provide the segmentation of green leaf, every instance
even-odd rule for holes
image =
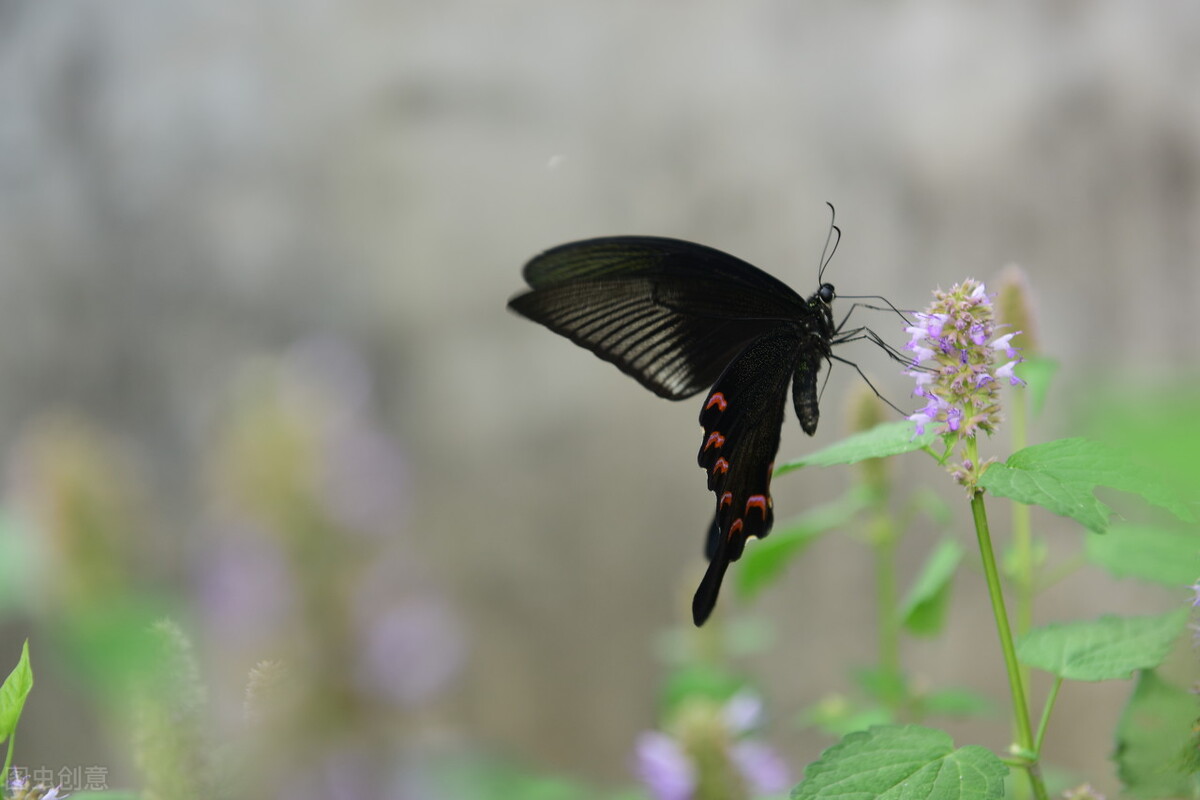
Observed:
[[[746,681],[717,666],[700,663],[696,663],[672,672],[669,676],[664,687],[662,700],[663,710],[668,717],[685,702],[697,698],[707,698],[719,703],[726,701],[748,685]]]
[[[17,664],[0,687],[0,743],[6,740],[14,734],[26,699],[32,688],[33,676],[29,660],[28,639],[23,644],[22,652]]]
[[[1105,533],[1110,510],[1092,494],[1097,487],[1103,486],[1138,495],[1150,503],[1167,509],[1181,519],[1195,521],[1191,511],[1158,476],[1136,464],[1121,454],[1097,442],[1075,437],[1029,447],[1012,454],[1005,463],[990,465],[979,484],[992,494],[1027,504],[1040,505],[1057,514],[1075,519],[1089,529],[1098,533]]]
[[[1015,369],[1017,375],[1026,381],[1032,408],[1034,414],[1039,414],[1044,406],[1046,396],[1052,379],[1058,370],[1060,365],[1056,360],[1041,356],[1031,356],[1022,361]]]
[[[868,505],[865,490],[860,487],[845,494],[837,500],[811,510],[792,523],[773,532],[763,540],[752,540],[744,552],[736,572],[736,584],[740,596],[749,599],[775,580],[793,560],[821,535],[832,529],[843,526]]]
[[[913,635],[935,636],[941,629],[946,617],[954,574],[964,554],[962,546],[954,539],[943,539],[928,559],[920,575],[908,593],[898,613],[903,624]]]
[[[916,725],[880,726],[851,734],[823,753],[820,759],[807,767],[804,781],[793,789],[792,800],[847,800],[851,798],[882,798],[886,800],[968,800],[1003,797],[1004,781],[1008,768],[991,752],[981,746],[967,746],[956,750],[949,735],[944,732]]]
[[[1005,546],[1001,557],[1003,575],[1010,580],[1018,581],[1022,580],[1025,570],[1025,554],[1015,546],[1015,542],[1009,541]],[[1045,565],[1049,554],[1049,546],[1046,540],[1038,538],[1030,542],[1029,558],[1032,563],[1035,573]]]
[[[523,765],[494,757],[474,755],[437,758],[427,758],[423,765],[428,768],[427,781],[430,787],[429,793],[438,797],[469,798],[479,800],[596,800],[596,792],[572,779],[532,771]]]
[[[1200,578],[1200,533],[1195,529],[1179,529],[1150,525],[1119,524],[1113,526],[1105,535],[1091,534],[1086,537],[1086,555],[1091,562],[1100,566],[1116,577],[1131,577],[1175,587],[1187,586]]]
[[[905,507],[923,513],[930,518],[937,528],[945,530],[950,528],[954,517],[954,512],[951,507],[941,495],[926,486],[920,486],[913,491]]]
[[[774,473],[775,477],[805,466],[826,466],[856,463],[867,459],[885,457],[921,449],[939,438],[932,430],[921,436],[915,436],[915,425],[909,420],[882,424],[867,431],[857,433],[807,456],[776,466]]]
[[[1188,744],[1198,712],[1196,700],[1189,692],[1165,682],[1151,669],[1140,674],[1137,685],[1123,713],[1116,732],[1117,744],[1114,759],[1127,796],[1143,798],[1182,797],[1193,796],[1190,774],[1195,767],[1188,757]]]
[[[856,668],[851,673],[854,681],[862,692],[872,699],[886,705],[898,705],[906,699],[909,693],[906,677],[902,672],[881,667]]]
[[[37,539],[21,529],[10,514],[0,508],[0,614],[19,606],[35,593],[29,589],[36,571],[32,565],[33,553],[30,542]]]
[[[1028,505],[1039,505],[1056,514],[1074,519],[1092,531],[1103,533],[1106,529],[1109,510],[1092,495],[1090,487],[1081,487],[1067,484],[1050,474],[1012,468],[1005,464],[994,463],[986,471],[978,484],[994,496],[1009,498]]]
[[[886,725],[894,722],[894,717],[888,709],[879,705],[858,703],[840,694],[834,694],[825,697],[819,702],[805,711],[801,719],[801,725],[816,727],[827,735],[839,738],[856,731],[864,731],[873,726]]]
[[[1084,423],[1096,431],[1094,437],[1139,454],[1144,463],[1152,463],[1181,495],[1188,497],[1194,503],[1200,500],[1200,461],[1195,456],[1200,450],[1200,417],[1195,413],[1200,404],[1200,386],[1194,369],[1190,375],[1179,376],[1176,380],[1149,385],[1140,381],[1122,381],[1118,392],[1093,391],[1092,401],[1081,409],[1091,418]]]
[[[921,709],[927,714],[937,714],[956,717],[979,717],[990,716],[995,713],[994,703],[987,696],[966,688],[949,688],[935,691],[920,700]]]
[[[1095,621],[1055,624],[1033,630],[1023,637],[1017,647],[1018,659],[1027,665],[1050,672],[1064,679],[1087,681],[1098,681],[1128,678],[1135,670],[1155,668],[1163,662],[1188,619],[1189,609],[1185,607],[1160,615],[1137,617],[1104,616]]]

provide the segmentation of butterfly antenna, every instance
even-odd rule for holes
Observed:
[[[826,201],[826,205],[830,207],[831,215],[830,226],[822,253],[818,274],[818,284],[823,283],[823,273],[835,253],[841,238],[841,229],[835,223],[836,215],[836,211],[832,203]]]

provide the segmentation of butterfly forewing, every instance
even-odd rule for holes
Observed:
[[[655,295],[663,280],[631,277],[625,280],[583,281],[541,288],[511,300],[512,309],[542,324],[617,366],[656,394],[671,399],[684,399],[710,386],[727,363],[743,348],[746,342],[772,326],[760,320],[717,319],[684,314],[655,300]]]
[[[669,276],[713,283],[759,295],[763,307],[755,310],[782,316],[789,315],[791,305],[804,305],[804,300],[785,284],[750,264],[724,252],[691,242],[661,237],[621,236],[600,238],[575,242],[549,249],[527,263],[523,271],[526,282],[534,289],[571,282],[655,276]],[[735,292],[724,297],[726,303],[737,304],[743,293]]]
[[[678,240],[649,237],[613,237],[568,244],[548,250],[527,264],[523,274],[533,290],[510,300],[510,307],[612,363],[658,395],[671,399],[684,399],[711,385],[729,363],[749,342],[786,324],[805,311],[805,301],[782,283],[753,266],[712,248]]]

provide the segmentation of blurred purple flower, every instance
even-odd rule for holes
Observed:
[[[748,733],[758,727],[761,722],[763,709],[761,698],[755,693],[748,691],[740,691],[727,702],[723,709],[723,715],[730,731],[736,735]]]
[[[363,639],[357,666],[360,679],[370,688],[381,691],[403,706],[416,707],[432,699],[454,678],[464,660],[466,645],[459,621],[448,606],[438,598],[433,596],[414,599],[374,613],[367,628],[360,633]]]
[[[31,780],[27,777],[19,777],[17,768],[13,768],[13,777],[9,783],[9,797],[13,800],[64,800],[71,795],[61,793],[61,785],[50,787],[43,783],[39,783],[31,786]]]
[[[431,578],[431,571],[409,552],[404,559],[379,559],[360,577],[353,602],[354,625],[358,642],[358,655],[355,661],[355,677],[369,694],[381,695],[402,706],[410,708],[429,702],[455,678],[466,659],[467,635],[453,607]]]
[[[372,400],[373,388],[370,370],[356,349],[342,340],[331,337],[315,337],[295,346],[289,357],[299,378],[324,410],[323,419],[320,489],[326,510],[335,521],[349,530],[362,533],[393,534],[399,526],[406,504],[407,469],[402,451],[391,436],[377,425]]]
[[[762,742],[749,740],[735,743],[731,750],[731,758],[747,783],[753,796],[758,796],[779,793],[788,789],[792,785],[791,772],[782,758],[774,749]]]
[[[656,731],[646,731],[637,738],[635,754],[635,770],[637,777],[647,786],[655,800],[690,800],[696,787],[696,770],[691,760],[679,742],[664,733]]]
[[[322,491],[327,511],[340,524],[351,530],[374,533],[394,533],[401,524],[406,501],[407,470],[405,461],[398,446],[380,430],[370,427],[360,419],[341,424],[326,437]]]
[[[234,646],[261,644],[263,637],[280,626],[292,609],[294,587],[284,556],[273,539],[251,524],[242,521],[219,531],[211,539],[217,543],[209,555],[209,559],[198,572],[201,605],[215,630],[220,630],[222,639]]]
[[[714,776],[713,769],[726,773],[726,778],[715,778],[724,787],[743,785],[746,797],[756,797],[785,791],[791,784],[791,774],[787,765],[775,750],[762,741],[746,737],[761,724],[762,700],[752,692],[740,692],[713,713],[703,711],[693,716],[685,715],[678,720],[674,736],[658,731],[645,732],[638,737],[635,750],[635,773],[656,800],[689,800],[698,794],[708,796],[714,787],[699,784]],[[713,742],[725,742],[719,750],[713,750]]]

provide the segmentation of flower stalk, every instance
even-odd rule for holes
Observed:
[[[1039,800],[1047,800],[1048,796],[1037,764],[1038,754],[1028,709],[1023,682],[1001,587],[1000,578],[992,545],[982,490],[976,490],[971,497],[972,512],[990,600],[992,607],[1009,682],[1013,712],[1017,755],[1021,758],[1021,765],[1028,773],[1033,794]]]
[[[979,457],[978,434],[994,434],[1002,420],[998,386],[1002,379],[1015,386],[1024,384],[1013,371],[1021,359],[1012,341],[1021,331],[997,335],[993,301],[981,283],[970,278],[947,292],[935,291],[935,300],[925,312],[916,315],[917,323],[905,329],[911,336],[906,348],[915,354],[907,374],[916,380],[914,395],[923,398],[926,405],[908,418],[916,423],[916,434],[922,434],[931,425],[946,439],[948,457],[956,447],[962,461],[947,464],[952,476],[968,490],[982,564],[1009,683],[1014,725],[1013,763],[1027,772],[1033,796],[1040,800],[1048,797],[1038,764],[1038,743],[1030,720],[1023,673],[1017,657],[979,480],[990,463]],[[1001,367],[994,366],[1001,351],[1008,359]],[[1027,553],[1026,563],[1032,566],[1032,553]],[[1032,591],[1032,579],[1025,588]]]

